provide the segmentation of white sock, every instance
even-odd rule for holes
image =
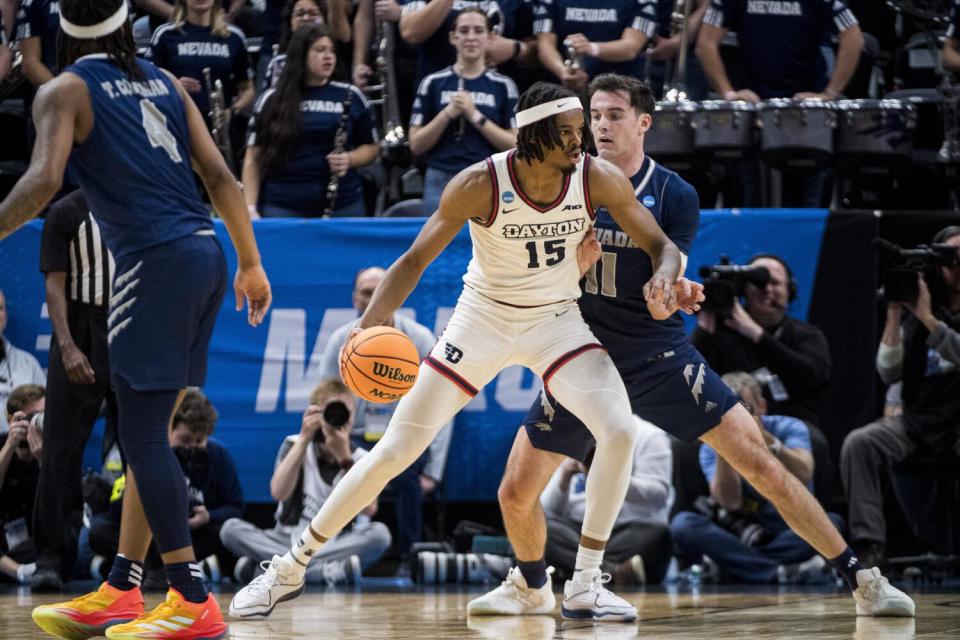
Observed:
[[[288,571],[297,573],[303,575],[311,559],[321,547],[324,543],[316,538],[313,534],[309,525],[303,531],[299,537],[297,542],[288,553],[284,555],[282,559]]]
[[[595,550],[579,545],[576,560],[573,582],[581,582],[583,572],[594,570],[599,570],[604,554],[604,550]]]

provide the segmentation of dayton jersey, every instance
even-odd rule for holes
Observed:
[[[144,78],[132,81],[103,54],[92,54],[81,58],[65,70],[82,78],[87,85],[94,121],[87,139],[72,150],[68,168],[85,193],[105,240],[115,258],[172,241],[200,230],[212,229],[210,215],[200,199],[191,165],[190,144],[185,108],[172,80],[151,63],[136,59]]]
[[[178,78],[187,77],[200,81],[201,91],[189,93],[206,119],[210,110],[209,99],[203,70],[208,67],[211,71],[211,82],[220,79],[224,89],[224,104],[229,107],[238,93],[238,84],[253,79],[253,74],[246,48],[246,41],[242,30],[227,24],[228,36],[224,38],[213,34],[211,27],[203,27],[186,23],[178,27],[170,23],[159,27],[153,34],[147,56],[156,65],[169,71]]]
[[[478,129],[468,122],[460,123],[459,119],[448,123],[441,137],[425,156],[427,166],[450,173],[457,172],[497,152]],[[464,90],[470,93],[478,111],[492,122],[505,129],[516,129],[515,112],[518,96],[517,87],[512,80],[489,69],[479,77],[463,80]],[[424,126],[436,117],[451,101],[457,92],[460,79],[450,67],[428,76],[421,82],[412,110],[410,126]],[[462,126],[463,137],[458,137]]]
[[[515,173],[515,149],[491,156],[486,162],[492,185],[492,202],[479,205],[483,214],[471,220],[470,231],[473,247],[473,255],[464,278],[464,283],[486,297],[509,304],[527,307],[574,299],[580,297],[577,249],[596,215],[589,203],[587,181],[590,158],[584,153],[574,172],[564,178],[562,188],[554,202],[542,207],[530,200],[521,189]]]
[[[827,84],[826,64],[819,47],[825,38],[858,24],[843,0],[712,0],[704,18],[704,23],[737,32],[747,87],[764,99],[779,97],[791,97],[797,92],[822,90]]]
[[[610,42],[621,39],[625,29],[633,29],[652,37],[656,29],[656,4],[654,0],[539,0],[535,13],[534,33],[548,32],[556,35],[558,48],[563,58],[568,57],[563,42],[569,35],[581,33],[594,43]],[[635,59],[621,62],[606,62],[590,56],[583,56],[584,71],[592,78],[602,73],[617,73],[633,76],[642,76],[642,68],[639,56]]]
[[[584,279],[584,294],[579,303],[584,318],[620,368],[644,362],[648,358],[687,343],[683,320],[676,313],[666,320],[658,321],[651,318],[643,293],[643,286],[653,275],[652,261],[617,224],[605,207],[598,207],[594,230],[603,252],[600,261],[593,266]],[[688,254],[699,224],[699,201],[695,190],[674,172],[659,165],[647,155],[640,169],[631,179],[637,198],[651,213],[665,233],[684,254]]]

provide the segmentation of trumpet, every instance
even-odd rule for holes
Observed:
[[[584,69],[584,63],[583,56],[577,53],[574,48],[571,40],[568,38],[563,41],[563,45],[566,53],[566,57],[564,60],[564,65],[569,68],[575,71]]]
[[[207,67],[203,69],[204,80],[208,98],[209,106],[208,116],[210,123],[211,135],[216,145],[225,159],[231,171],[235,173],[233,154],[226,109],[224,89],[220,79],[212,80],[211,68]]]
[[[342,111],[334,137],[334,147],[332,153],[339,154],[345,152],[349,128],[350,114],[353,97],[353,90],[352,86],[348,86],[346,96],[342,104]],[[338,192],[340,177],[331,171],[326,193],[326,204],[323,213],[323,217],[330,217],[335,209]]]

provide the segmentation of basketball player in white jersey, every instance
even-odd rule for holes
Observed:
[[[604,589],[598,564],[628,486],[637,429],[625,388],[609,356],[584,323],[576,301],[580,294],[577,248],[591,228],[596,208],[604,206],[630,238],[652,258],[654,274],[643,290],[651,312],[661,317],[676,310],[675,285],[682,269],[680,252],[660,229],[648,210],[638,203],[631,183],[611,163],[585,155],[585,121],[581,101],[570,89],[539,82],[521,96],[518,107],[518,149],[498,154],[457,174],[444,190],[439,208],[425,224],[410,249],[390,267],[360,321],[357,330],[383,324],[411,293],[426,268],[469,220],[474,250],[457,307],[437,345],[421,366],[417,383],[399,404],[385,434],[368,456],[352,467],[288,554],[263,563],[266,572],[236,594],[229,610],[237,616],[268,615],[277,603],[296,597],[303,590],[305,569],[312,555],[379,494],[387,482],[417,458],[443,426],[503,368],[520,363],[540,375],[547,390],[586,424],[598,443],[586,489],[587,505],[575,575],[565,588],[565,606],[594,618],[635,620],[636,608]]]

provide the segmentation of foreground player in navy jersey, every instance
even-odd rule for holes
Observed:
[[[234,285],[238,311],[246,297],[250,324],[259,325],[272,299],[239,188],[207,131],[199,111],[173,77],[136,56],[125,0],[62,0],[61,9],[60,59],[65,72],[40,88],[34,107],[38,138],[28,170],[0,206],[0,238],[4,238],[36,214],[59,188],[67,165],[84,192],[116,263],[108,323],[108,347],[119,410],[119,435],[129,465],[118,556],[107,581],[95,592],[66,603],[37,607],[32,617],[45,630],[60,637],[83,638],[106,634],[108,638],[222,638],[229,632],[214,598],[207,594],[194,554],[185,516],[188,506],[185,478],[167,439],[168,423],[184,387],[204,384],[207,347],[226,287],[226,264],[208,212],[200,200],[191,169],[191,160],[227,227],[239,260]],[[163,558],[171,587],[163,604],[145,616],[139,586],[151,533]]]
[[[914,615],[914,605],[909,597],[889,585],[876,569],[864,570],[812,496],[782,466],[767,449],[753,418],[687,340],[682,320],[675,315],[662,319],[650,314],[640,287],[652,273],[649,258],[631,242],[603,208],[598,211],[594,227],[603,254],[587,271],[579,306],[590,328],[606,349],[623,377],[635,414],[685,441],[702,438],[775,505],[794,530],[828,558],[845,577],[854,591],[858,615]],[[468,604],[469,614],[517,615],[550,613],[555,603],[543,557],[547,530],[538,497],[566,455],[583,461],[593,446],[593,438],[581,421],[549,397],[535,402],[515,440],[498,495],[505,525],[519,563],[501,586]],[[649,209],[668,237],[687,255],[700,220],[697,192],[677,175],[643,154],[643,135],[651,126],[655,102],[650,88],[634,78],[605,73],[590,84],[591,127],[601,157],[614,163],[631,178],[638,200]],[[633,620],[638,612],[614,596],[598,597],[592,609],[570,608],[566,603],[579,595],[564,589],[562,616],[603,620]],[[592,560],[599,565],[603,552],[600,548]]]

